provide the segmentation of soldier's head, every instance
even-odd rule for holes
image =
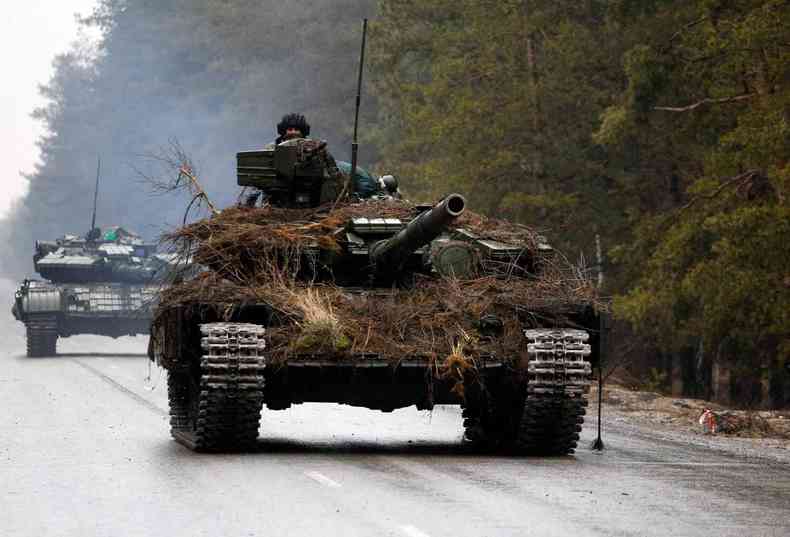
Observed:
[[[300,114],[293,113],[289,114],[286,114],[277,125],[278,139],[278,143],[287,140],[295,138],[303,138],[308,136],[310,132],[310,126],[307,122],[306,118]]]

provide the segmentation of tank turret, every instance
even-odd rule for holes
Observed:
[[[379,241],[370,247],[369,253],[371,262],[379,271],[389,271],[398,270],[409,255],[419,248],[429,243],[442,234],[451,223],[464,212],[466,203],[464,197],[459,194],[450,194],[428,211],[422,213],[412,220],[399,232],[391,238]]]
[[[44,278],[53,282],[66,283],[110,282],[127,283],[152,283],[160,281],[167,276],[166,263],[162,263],[161,256],[157,257],[155,244],[145,243],[138,235],[118,226],[103,229],[93,228],[87,236],[66,235],[54,241],[37,241],[34,255],[34,269]]]

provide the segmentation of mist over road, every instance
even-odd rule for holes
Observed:
[[[270,0],[186,2],[171,0],[127,0],[122,2],[102,0],[93,15],[79,20],[79,39],[53,61],[53,77],[40,88],[43,104],[31,112],[45,134],[38,139],[39,161],[27,175],[28,191],[0,221],[0,238],[6,254],[0,258],[0,274],[6,277],[29,274],[29,257],[35,240],[52,240],[66,233],[85,234],[89,229],[97,164],[102,159],[97,222],[99,226],[121,225],[152,241],[181,222],[189,199],[159,195],[148,179],[172,180],[178,172],[157,160],[176,140],[189,156],[193,169],[213,203],[221,208],[233,204],[239,191],[235,175],[235,152],[258,148],[275,139],[277,122],[285,113],[301,111],[311,119],[312,135],[328,141],[336,157],[346,159],[350,143],[361,17],[373,15],[376,3],[371,0],[333,0],[329,2],[298,4]],[[367,97],[363,117],[375,116],[372,97]],[[371,164],[374,154],[368,149],[360,163]]]
[[[646,430],[607,422],[606,450],[602,455],[586,449],[593,437],[592,419],[583,433],[582,447],[574,457],[523,459],[475,454],[461,443],[461,415],[456,407],[439,407],[431,413],[405,409],[389,414],[336,405],[304,404],[279,412],[264,410],[259,447],[254,453],[202,455],[191,452],[169,439],[165,372],[148,366],[145,337],[113,339],[85,336],[61,340],[58,358],[29,359],[24,356],[24,331],[3,306],[0,310],[0,333],[5,344],[0,359],[0,502],[4,506],[0,526],[2,536],[163,535],[295,535],[398,536],[651,535],[782,536],[790,534],[790,467],[782,463],[738,457],[662,438]],[[0,290],[9,300],[14,284],[2,281]]]

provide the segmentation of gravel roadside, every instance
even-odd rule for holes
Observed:
[[[729,411],[718,405],[702,400],[670,397],[651,392],[637,392],[614,384],[604,388],[603,421],[603,438],[606,442],[606,429],[610,428],[629,435],[682,444],[748,459],[758,459],[790,464],[790,411],[753,412]],[[705,434],[698,420],[703,408],[709,408],[719,415],[749,416],[762,427],[745,429],[734,434]],[[595,425],[597,417],[597,390],[593,389],[589,397],[590,403],[587,416],[588,424]]]

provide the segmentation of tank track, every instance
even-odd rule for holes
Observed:
[[[53,315],[31,315],[26,322],[26,345],[28,357],[42,357],[55,356],[58,336],[58,326],[57,317]]]
[[[515,387],[498,386],[495,393],[488,393],[468,394],[462,406],[462,414],[464,430],[464,441],[485,450],[508,449],[515,441],[521,416],[523,412],[524,398]]]
[[[200,325],[202,354],[199,365],[190,371],[171,370],[168,376],[171,434],[180,443],[196,451],[248,449],[254,445],[257,438],[263,399],[265,360],[265,328],[258,325],[242,323],[209,323]]]
[[[512,451],[527,455],[562,455],[572,453],[577,444],[587,405],[584,395],[588,392],[592,371],[586,357],[590,355],[589,334],[583,330],[567,329],[533,329],[525,331],[529,357],[526,386],[519,389],[502,386],[489,393],[474,394],[466,399],[462,414],[465,430],[464,439],[479,448]]]
[[[537,455],[563,455],[573,453],[577,445],[587,405],[585,396],[589,389],[592,373],[591,365],[587,359],[591,352],[588,333],[584,330],[570,329],[531,329],[524,332],[528,342],[528,373],[527,394],[516,443],[520,452]]]

